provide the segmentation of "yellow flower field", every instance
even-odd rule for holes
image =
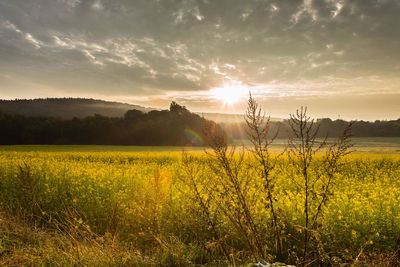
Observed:
[[[180,266],[200,264],[222,265],[229,264],[223,256],[219,242],[224,242],[236,264],[242,264],[254,261],[247,252],[247,246],[218,205],[222,203],[206,194],[203,189],[216,178],[209,168],[208,157],[201,152],[192,152],[192,170],[202,199],[207,202],[221,240],[216,240],[188,184],[183,165],[181,152],[24,152],[2,151],[0,155],[0,200],[2,212],[18,218],[32,226],[52,232],[62,233],[67,224],[100,240],[117,240],[121,254],[111,257],[121,257],[119,264]],[[346,156],[333,184],[333,194],[329,196],[323,215],[318,221],[320,231],[313,237],[320,254],[340,262],[353,262],[359,253],[366,254],[371,253],[388,255],[395,252],[397,239],[400,235],[400,155],[379,155],[360,154]],[[295,262],[304,218],[302,211],[302,193],[292,185],[296,175],[287,163],[287,158],[281,157],[273,174],[276,178],[276,203],[282,222],[281,234],[284,249],[290,262]],[[251,176],[247,197],[266,250],[269,260],[274,260],[272,234],[269,226],[270,214],[263,203],[263,196],[258,189],[262,184],[254,170],[249,168],[245,175]],[[13,247],[23,260],[23,253],[34,254],[39,250],[24,250],[24,244],[13,240],[12,236],[1,232],[0,253]],[[30,264],[54,264],[58,257],[42,257],[31,259]],[[86,259],[84,255],[91,255],[87,250],[80,260],[87,265],[97,264],[95,259]],[[60,255],[62,263],[77,264],[75,259]],[[252,158],[246,156],[246,163],[251,164]]]

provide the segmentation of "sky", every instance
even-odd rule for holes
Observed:
[[[372,120],[400,118],[400,0],[394,0],[169,0],[0,0],[0,99],[59,97],[83,97],[124,102],[157,108],[168,108],[170,102],[175,101],[193,111],[236,113],[244,112],[248,95],[250,91],[267,113],[274,117],[286,117],[301,106],[307,106],[310,115],[317,117]]]

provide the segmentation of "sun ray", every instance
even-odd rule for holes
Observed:
[[[233,84],[229,85],[224,85],[223,87],[215,88],[211,89],[210,91],[211,97],[220,101],[225,105],[232,105],[244,98],[246,98],[249,92],[250,91],[248,87],[241,84]]]

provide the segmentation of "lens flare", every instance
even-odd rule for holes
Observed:
[[[196,145],[200,145],[204,144],[204,141],[202,137],[195,131],[191,129],[187,128],[183,130],[186,137],[192,144]]]

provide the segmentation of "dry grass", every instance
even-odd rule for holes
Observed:
[[[120,243],[117,239],[109,234],[102,236],[96,235],[78,221],[70,218],[62,223],[52,223],[53,229],[49,227],[45,228],[38,228],[16,216],[1,212],[0,215],[0,266],[90,266],[152,266],[157,265],[156,261],[141,256],[139,252],[125,244]]]

